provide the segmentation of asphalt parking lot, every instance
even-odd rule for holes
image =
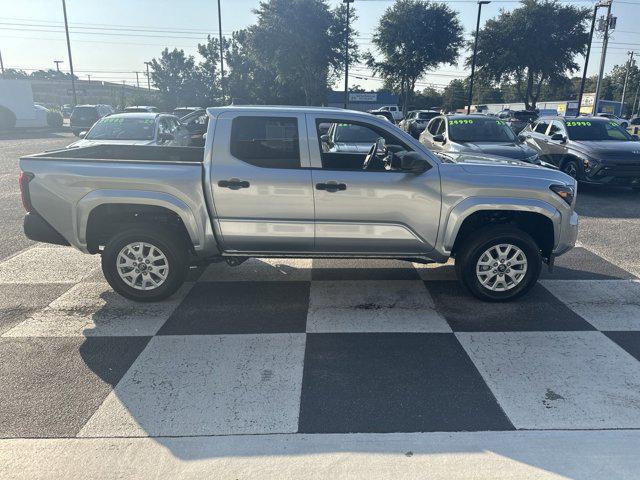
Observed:
[[[558,260],[555,272],[546,274],[527,298],[505,305],[479,303],[459,288],[450,265],[432,267],[392,261],[252,260],[235,269],[219,264],[193,272],[191,280],[173,299],[156,304],[133,304],[114,294],[102,279],[98,259],[66,248],[33,244],[22,237],[17,160],[20,155],[61,147],[73,141],[70,134],[51,134],[43,138],[0,139],[0,399],[0,478],[137,478],[150,475],[202,478],[203,472],[217,472],[219,478],[314,478],[368,472],[367,478],[616,478],[636,478],[640,463],[640,207],[640,195],[623,189],[581,188],[577,207],[581,217],[580,246]]]

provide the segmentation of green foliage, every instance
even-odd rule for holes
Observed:
[[[577,55],[585,51],[588,38],[586,25],[589,14],[589,9],[563,4],[556,0],[522,0],[521,6],[509,12],[503,10],[498,17],[487,21],[484,27],[479,31],[477,61],[478,75],[489,81],[500,83],[506,82],[513,85],[520,101],[524,102],[527,108],[534,108],[542,92],[543,86],[551,82],[556,82],[568,72],[578,71],[579,67],[575,60]],[[466,62],[471,63],[471,55]]]
[[[447,111],[453,111],[464,107],[468,99],[468,87],[465,81],[458,79],[454,79],[444,88],[442,106]]]
[[[386,10],[381,19],[373,39],[374,44],[381,55],[380,61],[370,52],[365,55],[366,63],[401,95],[405,113],[417,80],[429,70],[441,64],[453,64],[463,43],[462,28],[457,13],[444,3],[432,3],[426,0],[399,0]]]

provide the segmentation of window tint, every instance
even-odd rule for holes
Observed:
[[[284,117],[235,117],[232,124],[231,139],[231,154],[235,157],[246,162],[257,166],[269,168],[300,168],[300,156],[298,126],[296,118]]]
[[[436,133],[438,129],[442,123],[442,119],[440,118],[436,118],[429,124],[428,128],[428,132],[432,135],[436,135]]]
[[[546,131],[549,125],[549,121],[541,121],[536,124],[534,131],[537,133],[545,134]]]

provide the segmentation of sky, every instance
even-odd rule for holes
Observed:
[[[197,44],[205,41],[207,33],[218,35],[217,0],[66,0],[74,67],[77,76],[84,79],[120,82],[136,85],[136,70],[141,84],[146,83],[144,62],[158,56],[164,47],[184,49],[186,53],[197,57]],[[55,68],[54,60],[62,60],[61,70],[68,71],[69,67],[63,23],[62,0],[0,0],[0,50],[6,68],[18,68],[30,71],[40,69]],[[640,0],[613,0],[612,14],[617,16],[617,26],[610,40],[605,71],[626,61],[629,50],[635,50],[640,57]],[[359,18],[355,25],[362,51],[374,50],[371,40],[381,15],[395,0],[355,0],[355,6]],[[258,0],[222,0],[222,29],[225,36],[256,21],[252,11],[258,4]],[[467,74],[462,63],[467,52],[463,52],[458,65],[444,65],[426,75],[417,85],[418,90],[430,85],[440,89],[454,78],[463,78]],[[467,39],[475,29],[477,6],[474,0],[451,0],[448,4],[459,13]],[[380,88],[382,81],[374,78],[365,66],[354,65],[350,74],[350,85],[359,85],[368,89]],[[516,1],[494,0],[491,4],[483,6],[481,25],[487,19],[497,16],[501,9],[510,10],[518,6]],[[601,39],[595,38],[589,69],[590,75],[597,72],[601,49]],[[562,0],[561,2],[593,7],[593,0]],[[329,0],[330,5],[338,5],[341,0]]]

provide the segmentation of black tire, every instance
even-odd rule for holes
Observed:
[[[136,226],[127,229],[111,238],[106,245],[102,253],[102,268],[104,276],[112,288],[121,295],[132,300],[142,302],[151,302],[158,301],[168,298],[178,290],[184,282],[189,268],[189,253],[187,244],[182,237],[169,231],[150,226],[145,227]],[[166,279],[156,288],[148,290],[141,290],[129,285],[119,275],[117,265],[117,258],[122,249],[133,242],[144,242],[155,246],[166,257],[169,269]]]
[[[574,160],[568,160],[562,164],[561,171],[566,174],[577,180],[580,175],[580,167],[578,163]]]
[[[542,259],[538,245],[530,235],[516,227],[507,225],[497,225],[483,228],[474,235],[468,238],[457,252],[455,262],[456,273],[459,280],[472,294],[483,301],[498,302],[510,301],[523,295],[531,289],[537,281],[540,274]],[[523,252],[527,262],[527,271],[517,285],[505,291],[494,291],[482,285],[476,274],[476,266],[481,255],[493,246],[506,243],[516,246]]]

